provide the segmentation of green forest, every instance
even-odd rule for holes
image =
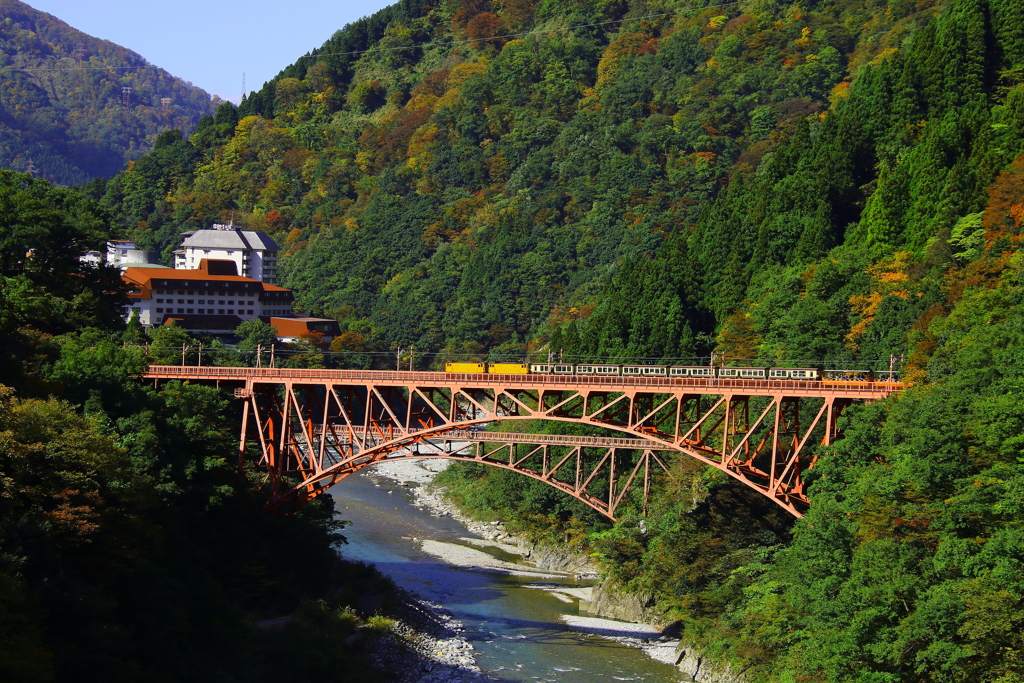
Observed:
[[[99,248],[113,235],[109,218],[96,202],[76,191],[9,171],[0,171],[0,666],[0,679],[9,683],[183,681],[384,681],[387,675],[370,667],[369,654],[376,636],[391,632],[390,612],[402,599],[392,584],[369,566],[340,562],[336,550],[345,539],[328,495],[290,516],[266,514],[259,493],[260,474],[237,469],[236,410],[227,393],[211,387],[171,382],[157,390],[137,377],[153,361],[139,345],[141,330],[122,319],[127,293],[116,268],[83,266],[77,258],[86,250]],[[261,629],[259,621],[289,616],[287,623]],[[151,348],[159,355],[159,334]]]
[[[569,360],[674,362],[717,354],[732,363],[808,363],[875,368],[896,356],[909,388],[888,400],[849,409],[841,424],[843,438],[818,452],[806,518],[794,520],[772,503],[692,462],[679,460],[645,516],[636,509],[612,525],[545,485],[484,468],[453,467],[442,480],[467,511],[595,555],[607,575],[627,589],[647,594],[705,656],[733,664],[754,682],[1024,682],[1024,255],[1024,2],[1017,0],[829,0],[710,3],[667,0],[404,0],[341,30],[235,107],[225,102],[187,135],[167,130],[151,152],[111,179],[93,181],[80,188],[122,236],[168,254],[183,231],[229,221],[271,234],[282,246],[282,285],[293,289],[301,312],[338,319],[344,333],[336,350],[394,355],[395,348],[415,348],[423,368],[454,358],[505,360],[552,353]],[[54,382],[87,413],[100,400],[57,375],[59,366],[26,374],[23,382]],[[28,367],[52,367],[32,351]],[[26,331],[25,348],[43,342]]]
[[[164,129],[193,130],[199,119],[215,106],[206,92],[149,64],[143,57],[113,43],[79,32],[58,19],[16,0],[0,0],[0,167],[25,172],[65,185],[78,185],[96,177],[110,177],[124,169],[125,165],[152,149],[153,138]],[[132,88],[125,106],[123,88]]]

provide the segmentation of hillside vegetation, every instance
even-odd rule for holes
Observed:
[[[112,233],[100,207],[78,192],[10,171],[0,171],[0,386],[0,680],[11,683],[181,681],[337,681],[360,683],[388,680],[388,674],[373,669],[368,654],[392,622],[380,615],[400,606],[396,587],[369,566],[341,562],[336,552],[344,523],[336,519],[329,495],[288,516],[265,513],[257,474],[237,471],[234,408],[225,391],[176,381],[156,389],[137,378],[149,363],[138,324],[126,326],[120,311],[127,300],[117,268],[84,266],[78,259],[84,250],[100,248]],[[150,349],[159,354],[169,339],[158,334]],[[278,620],[272,629],[258,627],[263,619]]]
[[[147,63],[143,57],[122,47],[77,31],[58,19],[16,0],[0,0],[0,167],[25,172],[65,185],[80,184],[95,177],[111,177],[151,148],[154,135],[165,129],[192,130],[200,118],[213,107],[209,94]],[[132,87],[129,107],[124,107],[122,87]]]
[[[756,681],[882,682],[1024,681],[1024,448],[1019,437],[1024,425],[1024,282],[1019,251],[1024,214],[1024,4],[1019,0],[745,2],[714,7],[668,0],[587,2],[453,0],[435,5],[408,0],[350,26],[287,69],[237,109],[224,104],[187,139],[168,134],[134,169],[86,190],[118,216],[123,233],[162,250],[175,242],[179,230],[230,220],[272,233],[285,245],[284,278],[306,311],[338,318],[344,332],[336,351],[383,351],[412,346],[434,364],[447,357],[512,358],[555,352],[567,359],[683,360],[719,352],[730,362],[799,363],[877,367],[897,356],[912,387],[893,399],[848,411],[842,440],[818,453],[808,517],[796,524],[771,504],[687,462],[675,462],[676,482],[664,486],[645,518],[636,510],[611,527],[544,485],[459,466],[446,475],[455,496],[476,513],[513,519],[524,529],[595,552],[611,577],[630,588],[652,593],[666,617],[682,619],[685,637],[711,655],[736,662]]]

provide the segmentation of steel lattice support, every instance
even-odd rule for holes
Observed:
[[[802,475],[815,465],[815,447],[835,441],[838,415],[854,401],[879,399],[900,388],[896,384],[863,386],[791,381],[499,375],[460,375],[439,373],[176,367],[153,367],[146,376],[156,380],[174,378],[241,384],[235,392],[243,401],[240,464],[267,472],[272,507],[299,506],[355,471],[384,460],[417,457],[447,457],[503,467],[546,482],[613,518],[633,487],[642,485],[645,501],[655,472],[668,470],[658,451],[684,453],[728,474],[800,517],[808,502]],[[474,431],[482,425],[523,419],[569,422],[618,431],[624,438],[505,434]],[[458,441],[477,444],[475,452],[451,448]],[[524,456],[517,448],[532,443]]]

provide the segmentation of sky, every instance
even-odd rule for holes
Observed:
[[[243,75],[248,92],[256,90],[303,54],[318,47],[346,24],[375,12],[397,0],[288,0],[271,3],[256,0],[26,0],[30,6],[54,16],[84,33],[116,43],[141,55],[154,65],[213,94],[237,103],[241,98]]]

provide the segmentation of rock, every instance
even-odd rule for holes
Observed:
[[[685,674],[698,683],[749,683],[743,671],[733,671],[730,665],[721,666],[703,657],[690,646],[681,642],[676,649],[677,656],[676,666]]]
[[[665,639],[677,640],[681,639],[683,623],[682,621],[677,620],[664,627],[661,631],[661,637]]]
[[[604,580],[599,585],[594,587],[593,596],[588,612],[599,616],[637,623],[658,623],[660,615],[654,608],[654,601],[652,595],[631,593],[615,588],[608,580]]]

